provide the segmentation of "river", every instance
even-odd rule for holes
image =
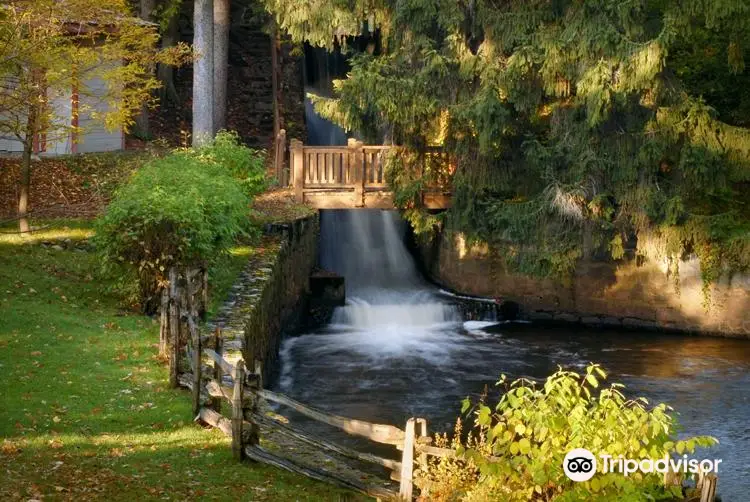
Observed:
[[[274,387],[301,401],[341,415],[402,426],[409,416],[427,417],[431,431],[450,431],[460,411],[460,401],[468,395],[478,396],[487,384],[491,389],[501,372],[512,378],[524,376],[542,379],[560,367],[581,371],[590,361],[600,363],[610,374],[609,380],[627,384],[627,395],[647,397],[652,403],[663,402],[675,407],[684,430],[681,435],[714,435],[721,443],[704,456],[721,459],[718,490],[724,501],[748,501],[746,490],[750,471],[750,342],[742,340],[659,334],[648,332],[551,328],[519,323],[508,324],[489,333],[481,322],[463,322],[448,300],[422,278],[403,243],[405,227],[395,212],[372,210],[322,211],[320,251],[321,266],[347,277],[347,305],[337,309],[330,324],[317,331],[288,338],[282,344],[280,374]],[[313,422],[304,421],[303,427],[329,436],[334,432]],[[341,440],[360,447],[364,444],[353,439],[337,436]]]

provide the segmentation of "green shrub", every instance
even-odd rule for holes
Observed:
[[[561,370],[552,375],[540,386],[527,379],[519,379],[508,385],[503,375],[499,383],[506,391],[498,403],[491,407],[484,399],[474,406],[474,429],[464,438],[460,419],[453,437],[437,436],[437,445],[456,448],[457,458],[442,458],[430,461],[427,471],[419,474],[417,483],[429,500],[504,501],[583,501],[598,500],[629,501],[682,499],[681,486],[664,486],[663,474],[657,473],[623,475],[619,472],[602,473],[602,465],[597,466],[597,473],[587,482],[575,482],[568,479],[563,470],[563,461],[567,452],[576,448],[587,448],[598,460],[601,453],[633,459],[662,459],[666,455],[692,453],[696,447],[705,447],[715,444],[715,439],[703,436],[678,441],[675,436],[678,425],[668,406],[659,404],[649,409],[647,399],[628,400],[622,393],[623,384],[614,384],[599,390],[600,383],[606,376],[600,366],[591,364],[583,375]],[[473,407],[468,399],[463,404],[463,412]]]
[[[214,145],[197,151],[189,150],[176,151],[165,157],[152,160],[134,174],[128,182],[118,189],[106,212],[97,220],[95,241],[101,253],[104,270],[120,274],[125,287],[136,275],[139,286],[141,305],[146,312],[153,312],[156,306],[155,297],[169,268],[174,265],[197,266],[206,264],[226,251],[240,236],[249,230],[248,213],[250,187],[260,185],[248,163],[243,164],[238,157],[247,154],[247,148],[228,144],[225,135]]]
[[[230,131],[220,131],[213,142],[196,150],[190,149],[183,151],[186,155],[197,160],[203,164],[218,166],[225,170],[238,181],[247,195],[252,196],[259,194],[267,188],[267,180],[263,153],[253,150],[241,144],[237,133]]]

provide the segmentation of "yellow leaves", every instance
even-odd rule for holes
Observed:
[[[0,448],[0,452],[4,455],[14,455],[21,452],[21,449],[16,442],[8,439],[4,439]]]

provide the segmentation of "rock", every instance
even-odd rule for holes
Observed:
[[[52,249],[60,251],[64,250],[64,247],[58,244],[56,244],[51,246]]]
[[[657,323],[652,321],[648,321],[640,319],[627,317],[622,320],[622,325],[627,327],[631,327],[649,329],[658,329],[659,327]]]
[[[619,318],[615,317],[605,316],[607,317],[602,317],[600,318],[600,322],[605,326],[621,326],[622,322]]]
[[[586,325],[598,326],[603,324],[601,318],[597,316],[586,316],[581,318],[581,323],[585,324]]]
[[[577,316],[573,314],[567,313],[562,313],[560,314],[555,314],[553,318],[556,321],[560,321],[574,323],[579,322],[580,318]]]
[[[527,317],[532,320],[551,320],[553,319],[553,315],[551,313],[538,311],[533,311],[528,313]]]

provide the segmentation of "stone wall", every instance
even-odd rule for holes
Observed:
[[[317,261],[318,219],[317,215],[299,219],[287,224],[276,224],[269,227],[261,251],[251,257],[247,265],[236,282],[229,297],[213,321],[210,327],[221,327],[226,350],[231,351],[240,350],[245,361],[260,360],[263,364],[264,376],[268,378],[274,366],[283,333],[294,332],[303,320],[306,298],[309,288],[309,275]]]
[[[517,302],[522,307],[522,318],[585,324],[595,326],[614,326],[700,333],[750,338],[750,275],[725,277],[712,287],[710,308],[706,311],[698,260],[694,258],[680,263],[678,279],[668,275],[666,264],[653,261],[625,260],[614,262],[582,261],[568,285],[553,280],[534,278],[508,272],[494,250],[485,245],[470,245],[461,234],[443,235],[433,241],[420,243],[419,248],[427,271],[437,283],[458,292]]]

